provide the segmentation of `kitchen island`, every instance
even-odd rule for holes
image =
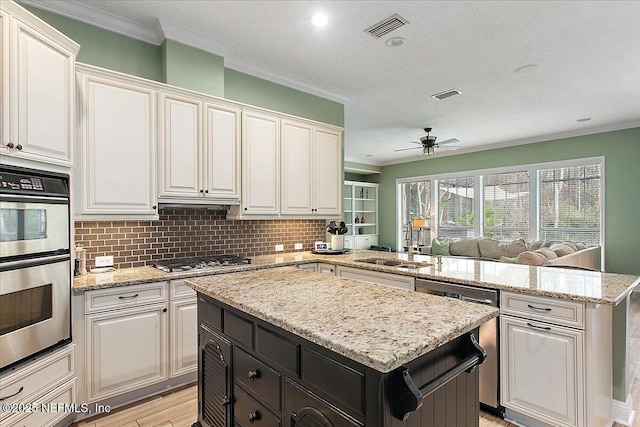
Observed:
[[[199,421],[203,426],[224,425],[326,425],[371,426],[402,425],[402,420],[422,426],[439,425],[458,418],[458,425],[478,425],[478,392],[477,371],[464,372],[483,359],[483,353],[474,344],[473,334],[481,324],[497,316],[498,310],[490,307],[369,284],[359,281],[284,267],[191,278],[186,282],[198,292],[199,344]],[[430,391],[449,377],[454,378],[435,392]]]

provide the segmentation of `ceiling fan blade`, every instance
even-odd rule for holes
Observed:
[[[422,147],[409,147],[411,148],[407,148],[394,150],[396,152],[410,150],[418,149],[422,149]]]
[[[410,141],[408,142],[421,145],[424,143],[417,141]]]
[[[462,148],[462,146],[458,145],[448,145],[446,146],[438,147],[438,149],[445,150],[449,150],[453,151]]]
[[[438,145],[448,144],[455,143],[460,143],[460,141],[459,140],[455,138],[453,138],[440,142],[438,142]]]

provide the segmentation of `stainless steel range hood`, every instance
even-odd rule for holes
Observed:
[[[239,205],[239,200],[233,199],[213,199],[205,200],[183,199],[158,199],[158,204],[160,209],[165,208],[199,209],[216,210],[222,210],[226,211],[233,205]]]

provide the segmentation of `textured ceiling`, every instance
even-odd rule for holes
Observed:
[[[440,141],[454,137],[462,141],[463,149],[449,154],[624,128],[640,125],[640,2],[636,1],[192,1],[166,1],[94,0],[90,2],[30,1],[35,7],[54,7],[65,2],[67,9],[91,7],[153,32],[158,20],[204,36],[216,44],[230,66],[241,64],[302,85],[345,103],[345,156],[347,160],[380,165],[415,159],[420,150],[394,152],[423,136],[422,128],[429,126]],[[377,40],[363,30],[395,13],[408,20],[409,24]],[[322,29],[311,26],[310,19],[317,10],[326,13],[330,23]],[[453,88],[461,90],[463,94],[439,102],[429,96]],[[394,49],[384,44],[391,37],[404,37],[405,44]],[[539,66],[531,72],[514,73],[515,68],[534,63]],[[587,116],[591,121],[576,122]]]

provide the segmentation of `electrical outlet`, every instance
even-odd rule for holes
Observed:
[[[275,245],[275,251],[277,252],[284,251],[284,245],[282,244],[277,244],[279,245]]]
[[[98,256],[96,257],[95,258],[95,266],[98,267],[109,267],[113,266],[113,256]]]
[[[297,243],[294,245],[294,249],[297,250],[302,250],[303,248],[303,244],[301,243]]]

